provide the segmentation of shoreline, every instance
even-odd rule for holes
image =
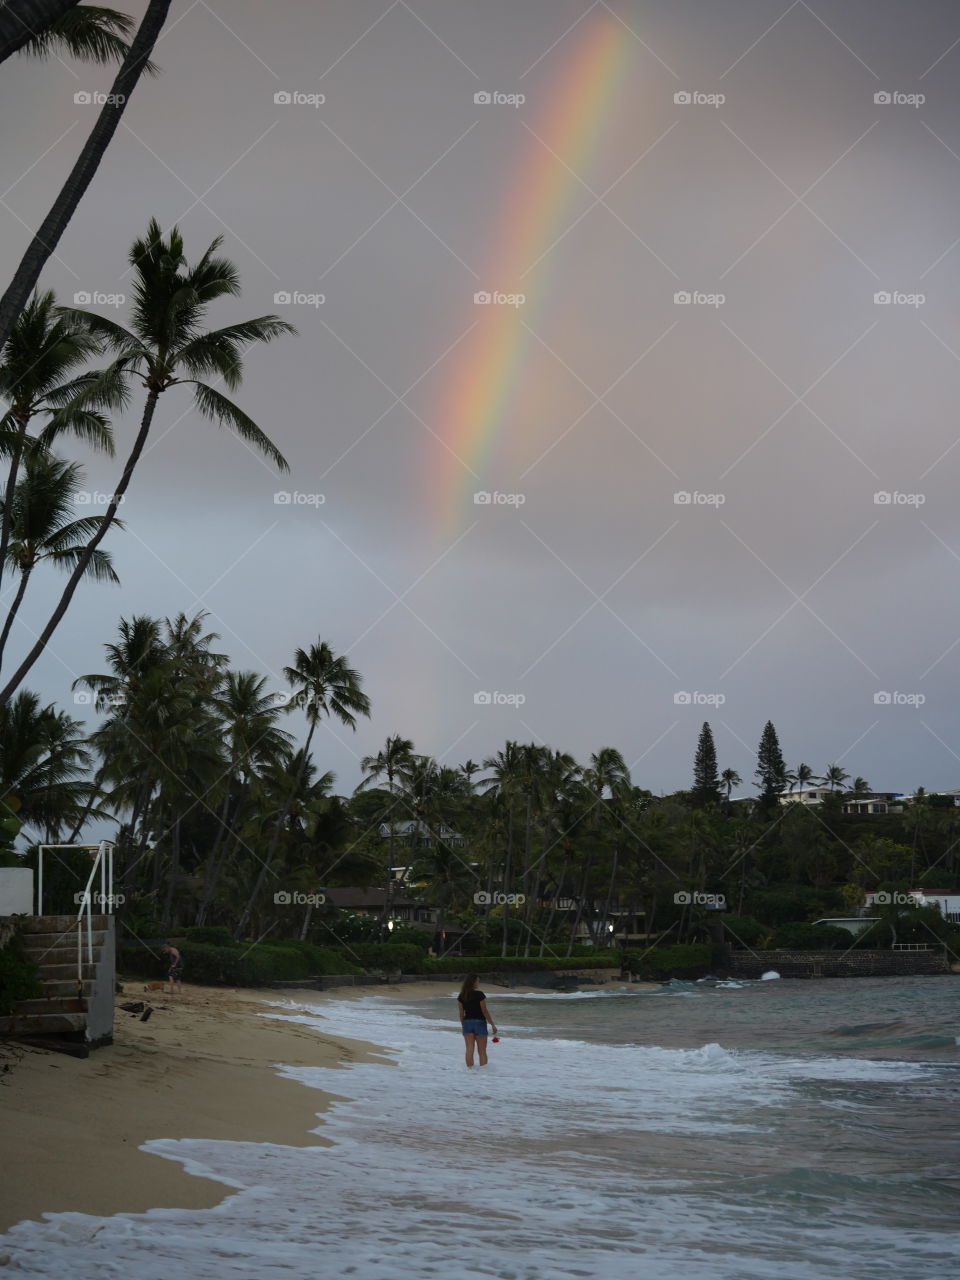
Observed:
[[[147,997],[140,984],[128,983],[125,995],[118,997],[113,1044],[94,1050],[86,1060],[7,1041],[9,1070],[0,1078],[0,1145],[4,1152],[4,1185],[0,1200],[0,1233],[26,1219],[42,1221],[47,1213],[78,1212],[101,1216],[160,1208],[204,1209],[216,1206],[237,1190],[220,1181],[188,1172],[180,1162],[139,1149],[148,1140],[194,1138],[302,1146],[333,1145],[316,1130],[334,1095],[278,1074],[276,1065],[347,1068],[357,1061],[392,1063],[382,1047],[363,1041],[340,1039],[297,1023],[272,1021],[269,1001],[285,998],[281,992],[186,986],[178,996],[150,992],[154,1012],[147,1022],[120,1009],[118,1004]]]

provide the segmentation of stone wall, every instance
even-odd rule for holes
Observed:
[[[906,951],[853,949],[849,951],[814,951],[772,950],[760,952],[733,951],[726,969],[733,977],[758,978],[765,972],[775,970],[783,978],[904,976],[919,974],[938,974],[951,972],[949,957],[940,948],[927,951]]]

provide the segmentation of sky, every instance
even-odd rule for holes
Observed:
[[[85,585],[27,684],[93,724],[70,690],[77,674],[100,671],[120,617],[203,611],[235,666],[264,673],[278,692],[295,649],[323,640],[360,670],[373,713],[355,732],[326,722],[316,738],[316,760],[347,794],[360,778],[359,760],[398,732],[447,765],[486,758],[510,738],[567,750],[582,762],[604,745],[621,749],[637,784],[660,794],[688,785],[700,724],[712,723],[721,767],[739,770],[749,791],[764,721],[776,724],[788,766],[838,763],[879,790],[948,789],[960,781],[955,691],[960,660],[960,414],[960,9],[945,0],[610,0],[273,0],[176,0],[155,56],[163,75],[138,86],[105,161],[41,280],[67,302],[89,293],[92,309],[125,321],[129,246],[151,218],[180,227],[193,260],[220,234],[244,289],[210,315],[216,325],[276,312],[300,332],[249,352],[237,400],[289,459],[288,475],[195,412],[182,389],[164,395],[110,547],[122,586]],[[0,269],[7,280],[80,149],[112,70],[19,57],[3,66]],[[117,460],[69,448],[85,464],[89,514],[114,487],[143,404],[137,395],[116,424]],[[39,574],[11,640],[11,667],[47,617],[59,579]]]

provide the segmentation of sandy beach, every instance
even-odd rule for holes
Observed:
[[[277,1075],[275,1064],[331,1067],[379,1057],[377,1047],[357,1041],[341,1042],[305,1027],[256,1016],[273,1012],[264,1001],[287,999],[287,992],[238,990],[185,986],[180,996],[143,992],[142,984],[130,984],[118,1003],[145,998],[156,1009],[148,1021],[117,1009],[114,1044],[93,1051],[87,1060],[21,1045],[3,1060],[12,1065],[0,1083],[0,1147],[4,1152],[4,1184],[0,1200],[0,1231],[26,1218],[41,1219],[44,1213],[75,1211],[97,1214],[143,1211],[155,1207],[207,1208],[220,1202],[231,1190],[221,1183],[185,1173],[176,1162],[137,1149],[154,1138],[204,1138],[300,1145],[326,1144],[322,1137],[311,1132],[332,1096]]]
[[[332,1096],[277,1074],[276,1065],[346,1067],[363,1060],[393,1064],[375,1044],[331,1037],[295,1023],[271,1020],[269,1014],[284,1014],[268,1002],[309,1000],[311,1004],[383,996],[407,1000],[455,994],[458,984],[453,981],[343,988],[323,993],[312,990],[248,990],[185,986],[178,996],[143,991],[142,984],[130,983],[117,1001],[114,1042],[83,1059],[27,1046],[11,1047],[10,1070],[0,1078],[0,1145],[5,1153],[4,1189],[0,1198],[0,1232],[24,1219],[67,1210],[102,1215],[164,1207],[207,1208],[233,1193],[224,1184],[184,1172],[178,1163],[139,1149],[145,1141],[160,1138],[204,1138],[295,1145],[328,1145],[322,1134],[312,1133]],[[120,1009],[120,1003],[144,999],[156,1009],[147,1022]],[[492,1002],[498,994],[541,990],[483,983]],[[346,1071],[343,1096],[352,1096]]]

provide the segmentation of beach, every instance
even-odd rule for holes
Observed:
[[[161,1207],[206,1208],[219,1203],[229,1192],[223,1183],[185,1173],[180,1163],[138,1150],[145,1141],[161,1138],[199,1138],[298,1145],[326,1145],[326,1139],[311,1132],[332,1095],[305,1087],[276,1073],[275,1065],[336,1068],[375,1058],[376,1046],[334,1039],[307,1028],[262,1017],[284,993],[185,986],[179,995],[143,991],[143,984],[130,983],[117,1005],[114,1044],[94,1050],[86,1060],[20,1045],[0,1086],[0,1147],[4,1152],[4,1187],[0,1200],[0,1232],[24,1219],[40,1219],[44,1213],[74,1211],[102,1215]],[[118,1008],[120,1003],[144,999],[156,1010],[146,1022]]]

